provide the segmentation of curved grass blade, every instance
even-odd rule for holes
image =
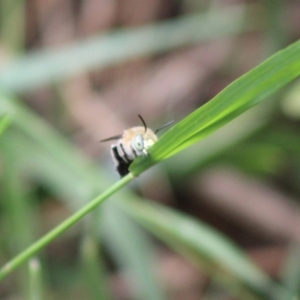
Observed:
[[[273,296],[279,294],[284,296],[284,299],[291,299],[288,291],[265,274],[246,256],[244,252],[231,241],[212,228],[198,220],[192,218],[183,214],[149,201],[140,201],[134,198],[118,201],[118,205],[148,230],[175,250],[181,254],[215,280],[226,286],[233,294],[241,296],[239,299],[274,299]]]
[[[15,92],[27,91],[52,82],[68,78],[76,74],[97,68],[98,70],[130,59],[158,53],[162,53],[186,45],[196,44],[202,41],[213,40],[226,36],[230,36],[251,30],[256,27],[256,23],[245,23],[245,12],[248,6],[242,5],[235,5],[228,9],[217,10],[210,13],[188,15],[185,17],[150,25],[135,29],[125,29],[112,32],[77,42],[65,48],[51,50],[31,52],[8,64],[0,70],[0,88],[6,91]]]
[[[130,171],[136,176],[159,161],[171,156],[202,139],[244,112],[260,102],[300,75],[300,41],[298,41],[288,47],[272,56],[268,59],[232,83],[210,101],[192,113],[164,134],[154,146],[149,149],[150,157],[136,159],[130,167]]]

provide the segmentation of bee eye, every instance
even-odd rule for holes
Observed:
[[[144,149],[144,141],[142,135],[137,135],[134,139],[133,141],[133,145],[136,150],[141,151]]]

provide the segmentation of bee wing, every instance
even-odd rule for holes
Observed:
[[[115,140],[122,138],[122,135],[115,135],[117,136],[113,136],[102,140],[100,140],[100,142],[104,142],[108,141]]]

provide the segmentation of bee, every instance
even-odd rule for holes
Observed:
[[[149,153],[147,151],[158,139],[156,134],[160,130],[173,123],[174,121],[169,122],[153,132],[150,128],[147,127],[146,123],[142,117],[138,115],[143,125],[144,126],[133,127],[124,131],[123,134],[114,136],[102,140],[99,142],[104,142],[108,141],[117,140],[116,143],[111,145],[111,155],[117,171],[121,177],[126,176],[129,172],[129,167],[136,157],[141,156],[149,156]]]

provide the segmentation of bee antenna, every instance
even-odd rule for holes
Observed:
[[[147,126],[144,120],[141,115],[138,114],[138,116],[142,122],[144,126],[145,130],[145,134],[147,130]]]
[[[164,125],[156,130],[155,133],[155,134],[164,128],[172,124],[173,122],[174,124],[174,120],[173,120],[169,122]]]

